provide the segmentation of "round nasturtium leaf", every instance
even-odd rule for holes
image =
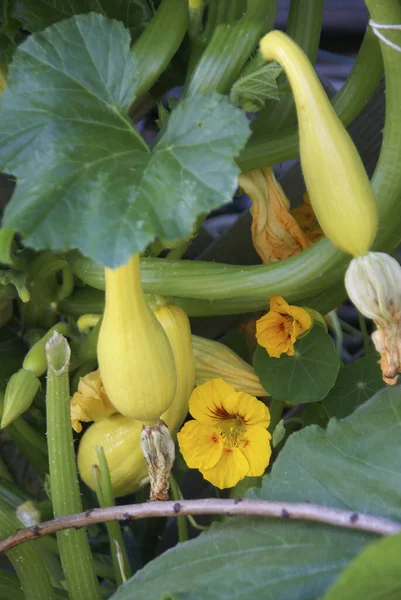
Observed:
[[[375,352],[353,362],[348,366],[341,368],[337,379],[335,385],[324,400],[323,403],[329,417],[343,418],[353,413],[356,408],[367,400],[385,386],[382,379],[381,369],[378,363],[379,355]]]
[[[263,347],[258,346],[254,356],[254,368],[264,388],[275,398],[295,404],[301,403],[316,402],[323,399],[334,385],[340,368],[340,362],[333,341],[322,326],[315,324],[312,330],[304,337],[297,340],[294,347],[294,356],[289,356],[282,354],[280,358],[271,358]]]

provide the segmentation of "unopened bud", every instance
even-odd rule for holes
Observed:
[[[9,425],[30,407],[37,392],[40,386],[40,382],[33,372],[21,369],[16,373],[14,373],[7,383],[4,399],[4,407],[1,422],[1,429]]]
[[[141,434],[141,445],[142,451],[147,463],[151,489],[150,492],[150,500],[167,500],[168,498],[170,472],[174,462],[175,456],[175,446],[168,429],[164,421],[160,419],[155,425],[144,425]]]
[[[236,353],[226,346],[216,341],[192,335],[192,344],[195,360],[195,385],[200,385],[214,378],[222,378],[228,383],[237,391],[242,391],[254,396],[261,397],[265,397],[269,395],[262,386],[258,377],[252,366],[247,363],[239,357]]]

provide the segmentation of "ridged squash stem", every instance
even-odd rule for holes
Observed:
[[[106,303],[98,341],[98,359],[101,376],[105,390],[111,402],[122,415],[147,423],[156,423],[173,401],[177,383],[176,371],[173,354],[167,336],[152,311],[143,294],[140,276],[140,261],[139,254],[134,254],[126,264],[116,269],[105,269]]]
[[[70,416],[69,363],[70,357],[70,350],[66,339],[56,331],[46,344],[46,351],[48,364],[47,381],[47,433],[49,457],[50,481],[51,494],[55,518],[82,511],[82,505],[78,483]],[[99,584],[95,573],[93,560],[90,549],[86,531],[82,529],[65,531],[57,533],[57,540],[70,600],[100,600],[101,596]]]
[[[232,85],[239,75],[246,61],[254,49],[260,37],[266,30],[267,20],[274,9],[274,3],[267,0],[253,0],[247,3],[247,9],[242,18],[233,23],[224,22],[217,26],[210,40],[194,70],[186,87],[185,92],[186,96],[210,93],[216,91],[222,94],[227,93]]]
[[[304,0],[291,0],[287,23],[286,32],[303,50],[313,65],[315,62],[320,40],[324,4],[324,0],[316,0],[313,2],[304,2]],[[289,91],[280,98],[279,102],[273,100],[267,101],[265,106],[253,124],[258,132],[258,134],[281,130],[295,122],[295,108],[292,96]],[[281,79],[289,86],[284,75],[279,80],[279,86]]]
[[[55,600],[56,596],[48,574],[40,555],[36,550],[36,546],[37,542],[29,542],[29,543],[18,546],[6,553],[14,568],[18,576],[20,584],[22,588],[25,600]],[[23,525],[21,521],[8,509],[1,504],[0,507],[0,537],[4,538],[12,534]]]
[[[364,167],[353,142],[335,112],[310,62],[300,48],[287,36],[281,32],[275,31],[266,35],[261,41],[260,50],[266,60],[275,60],[284,68],[292,89],[297,110],[300,142],[300,154],[303,173],[312,206],[319,222],[325,234],[338,248],[355,256],[364,254],[369,250],[377,231],[377,215],[376,202]]]
[[[181,44],[187,31],[189,15],[188,6],[188,0],[162,0],[154,17],[149,25],[134,44],[131,49],[137,60],[137,67],[136,78],[139,83],[135,97],[139,98],[152,87],[168,65]]]

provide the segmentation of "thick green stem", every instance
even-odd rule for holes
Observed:
[[[353,68],[344,85],[333,99],[333,106],[342,121],[347,127],[359,114],[373,94],[379,83],[383,74],[383,63],[379,44],[373,33],[369,29],[365,36]],[[253,125],[258,134],[253,136],[237,161],[243,173],[253,169],[277,164],[286,160],[296,158],[299,154],[299,141],[297,127],[292,127],[280,132],[266,135],[259,135],[258,121]],[[260,127],[264,126],[261,118]]]
[[[24,595],[25,600],[54,600],[55,596],[53,588],[51,584],[49,576],[39,554],[36,550],[36,546],[37,542],[29,542],[28,544],[22,545],[15,548],[6,553],[12,564],[18,576]],[[22,527],[22,523],[14,515],[11,511],[0,506],[0,537],[3,538],[12,534],[18,529]]]
[[[189,15],[187,0],[162,0],[157,12],[149,25],[132,47],[133,52],[137,59],[137,71],[136,76],[139,82],[137,94],[137,99],[150,89],[164,71],[181,44],[187,30]]]
[[[197,64],[187,85],[186,95],[204,94],[217,91],[222,94],[227,93],[234,82],[238,77],[245,63],[254,49],[266,26],[266,18],[274,8],[274,2],[263,0],[250,0],[244,17],[234,23],[224,22],[216,27],[210,41]],[[215,22],[219,22],[217,16]]]
[[[315,63],[317,53],[320,40],[324,0],[316,0],[313,2],[306,2],[303,0],[291,0],[290,8],[286,32],[303,50],[313,64]],[[265,134],[270,132],[283,130],[287,126],[296,120],[296,111],[290,88],[288,94],[279,101],[281,102],[268,101],[263,109],[259,114],[253,125],[257,134]],[[286,78],[283,74],[282,81],[287,82]]]
[[[51,495],[53,504],[54,516],[58,517],[82,511],[82,507],[76,466],[70,417],[70,397],[68,368],[70,357],[70,351],[67,341],[62,335],[55,332],[46,345],[46,349],[48,365],[47,380],[47,432],[49,459]],[[64,574],[67,584],[70,600],[77,600],[100,599],[101,595],[88,542],[86,530],[58,532],[57,537]]]

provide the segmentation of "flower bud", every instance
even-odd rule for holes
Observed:
[[[157,422],[161,415],[166,411],[173,401],[177,383],[176,371],[173,354],[166,334],[154,315],[143,294],[140,278],[140,263],[139,254],[134,254],[127,264],[114,270],[105,268],[106,304],[98,341],[98,358],[101,375],[105,391],[118,412],[128,417],[151,423]]]
[[[60,322],[49,329],[49,331],[38,341],[34,344],[25,357],[23,364],[23,369],[30,371],[39,377],[45,373],[47,368],[46,350],[45,349],[46,343],[52,336],[55,331],[63,335],[67,335],[69,330],[68,324],[64,322]]]
[[[40,382],[33,372],[21,369],[16,373],[14,373],[7,383],[4,399],[4,407],[1,422],[1,428],[7,427],[30,407],[37,392],[40,386]]]
[[[212,379],[219,378],[223,379],[237,391],[242,391],[254,396],[265,397],[269,395],[262,386],[252,366],[247,363],[243,360],[233,351],[223,344],[212,340],[193,335],[192,338],[192,343],[195,359],[195,382],[196,386],[203,384]]]

